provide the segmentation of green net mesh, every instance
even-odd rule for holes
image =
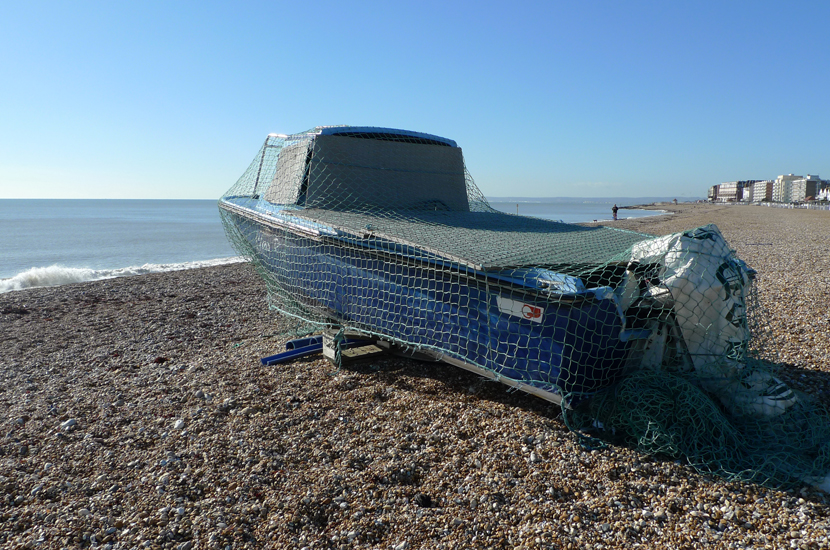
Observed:
[[[585,227],[502,213],[492,209],[466,170],[461,150],[452,140],[398,129],[323,126],[295,135],[270,135],[242,177],[220,200],[220,212],[231,243],[258,269],[266,283],[271,307],[308,325],[361,335],[467,369],[561,404],[570,427],[630,444],[646,452],[684,458],[702,471],[779,486],[810,483],[829,488],[830,428],[827,412],[807,396],[797,395],[778,378],[752,285],[757,273],[736,257],[714,225],[660,238],[606,227]]]

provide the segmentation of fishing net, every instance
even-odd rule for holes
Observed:
[[[220,199],[220,212],[231,243],[251,261],[266,282],[271,307],[308,325],[374,339],[379,345],[444,361],[563,405],[566,421],[574,430],[591,431],[653,453],[684,459],[701,471],[778,486],[823,482],[830,469],[830,424],[827,412],[815,401],[788,388],[775,373],[774,353],[764,332],[753,284],[756,273],[733,254],[715,225],[660,238],[606,227],[587,227],[503,213],[492,209],[466,170],[461,150],[454,141],[418,132],[342,126],[320,127],[295,135],[270,135],[240,180]]]

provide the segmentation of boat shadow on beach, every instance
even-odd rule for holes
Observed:
[[[777,376],[791,388],[813,400],[826,408],[830,409],[830,373],[801,367],[791,364],[783,363],[776,366]]]
[[[377,381],[399,390],[421,394],[425,397],[442,394],[442,392],[460,394],[464,400],[482,400],[515,408],[538,415],[540,418],[553,419],[561,416],[561,406],[527,394],[460,368],[445,363],[433,361],[423,361],[389,354],[371,359],[366,359],[344,363],[341,370],[359,375],[374,377]],[[418,380],[430,380],[438,384],[418,384]]]
[[[627,449],[641,454],[641,460],[669,465],[673,463],[679,464],[688,469],[688,474],[698,476],[709,482],[734,483],[716,475],[698,471],[681,458],[664,455],[644,453],[633,444],[626,443],[623,438],[596,431],[572,432],[563,417],[561,406],[507,387],[467,371],[437,362],[425,362],[388,355],[378,358],[343,364],[341,371],[364,377],[370,377],[388,388],[382,398],[397,390],[421,394],[426,401],[437,395],[439,399],[455,394],[459,402],[477,406],[478,401],[483,408],[496,404],[498,409],[505,407],[525,413],[562,434],[573,433],[573,445],[587,451],[608,448]],[[830,374],[787,364],[774,365],[778,377],[800,394],[802,399],[810,406],[814,405],[825,413],[830,408]],[[815,503],[826,503],[826,496],[816,491],[804,492],[798,487],[785,490],[794,494],[798,492],[802,497]],[[516,436],[522,436],[527,429],[518,424]],[[430,381],[435,382],[422,384],[418,381]],[[749,485],[759,485],[748,481]],[[524,424],[529,422],[525,417]]]
[[[344,363],[342,369],[356,374],[376,376],[381,381],[395,387],[409,391],[435,394],[434,389],[426,390],[417,386],[412,379],[429,379],[442,384],[450,391],[517,408],[551,418],[561,417],[562,411],[561,406],[506,386],[500,383],[442,362],[424,361],[391,355],[386,355],[377,358]],[[830,373],[797,366],[792,364],[782,363],[777,364],[767,363],[768,368],[774,371],[780,379],[806,399],[830,409]]]

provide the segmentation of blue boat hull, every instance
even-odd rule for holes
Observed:
[[[417,348],[430,350],[477,366],[502,377],[574,399],[585,397],[615,382],[623,371],[631,343],[620,340],[623,322],[612,299],[598,299],[589,293],[563,300],[479,271],[410,258],[404,262],[399,255],[393,260],[367,240],[363,243],[331,236],[310,236],[287,229],[267,226],[231,210],[223,212],[247,242],[255,264],[268,273],[269,284],[279,297],[307,309],[315,319],[326,316],[332,324]],[[539,322],[503,311],[497,296],[545,310]]]

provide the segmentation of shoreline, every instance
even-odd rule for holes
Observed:
[[[240,263],[0,293],[2,439],[0,450],[0,547],[35,543],[47,549],[97,544],[99,548],[275,548],[555,548],[580,547],[630,548],[634,541],[648,548],[824,546],[830,533],[830,496],[808,488],[784,491],[697,474],[689,466],[615,446],[587,451],[563,423],[558,407],[447,365],[388,357],[335,369],[316,356],[273,367],[263,367],[258,359],[281,350],[295,324],[267,308],[264,285],[249,264]],[[830,212],[782,209],[734,209],[726,205],[682,204],[659,207],[675,213],[600,224],[652,234],[667,234],[715,222],[737,254],[756,270],[759,300],[782,361],[785,382],[830,406],[830,349],[826,322],[830,317],[830,244],[820,236],[830,234]]]
[[[659,216],[665,216],[673,214],[665,209],[649,209],[638,206],[637,207],[631,206],[633,207],[619,207],[620,210],[650,210],[655,212],[654,214],[631,217],[620,217],[618,214],[618,220],[613,220],[613,218],[592,220],[593,221],[573,222],[574,223],[584,225],[589,225],[611,223],[618,222],[631,221],[648,218],[653,218]]]
[[[33,267],[20,272],[10,277],[0,278],[0,295],[9,292],[30,289],[55,287],[67,284],[100,281],[116,278],[138,276],[150,273],[163,273],[238,263],[246,261],[238,256],[164,264],[147,264],[115,268],[70,267],[58,264],[42,267]]]

